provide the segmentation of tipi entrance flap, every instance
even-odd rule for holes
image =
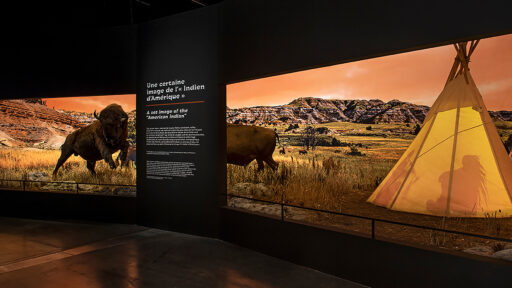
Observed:
[[[444,142],[449,141],[453,141],[456,117],[456,109],[451,109],[453,110],[437,113],[433,126],[429,135],[424,141],[425,143],[419,157],[423,157],[438,146]]]
[[[440,176],[447,171],[450,171],[451,159],[451,151],[453,147],[453,135],[455,119],[454,110],[438,113],[436,117],[430,132],[426,139],[424,139],[425,144],[420,152],[408,178],[404,184],[404,186],[392,209],[411,212],[423,213],[427,213],[427,202],[432,199],[440,199],[442,192],[442,184],[448,185],[448,181],[439,183]],[[451,132],[443,126],[449,119],[451,124]],[[444,201],[445,205],[446,208],[446,201]]]

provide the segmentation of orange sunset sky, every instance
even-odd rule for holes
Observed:
[[[56,109],[61,109],[69,111],[76,111],[81,112],[92,113],[95,109],[98,113],[108,105],[114,103],[118,104],[122,106],[125,112],[129,112],[135,110],[136,104],[136,99],[135,94],[126,94],[124,95],[116,95],[94,96],[69,97],[61,98],[45,98],[43,99],[48,107]]]
[[[456,54],[453,44],[439,47],[337,65],[303,71],[227,85],[227,106],[231,108],[258,106],[269,106],[286,104],[299,97],[318,97],[328,99],[380,99],[386,102],[393,99],[397,99],[418,104],[431,105],[442,90]],[[512,110],[512,33],[504,36],[482,39],[473,54],[469,65],[471,73],[484,99],[486,105],[489,110]]]

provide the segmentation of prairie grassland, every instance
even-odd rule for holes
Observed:
[[[376,137],[380,136],[411,140],[414,139],[414,135],[410,133],[403,133],[407,131],[411,133],[414,129],[414,124],[366,124],[346,122],[329,122],[331,123],[315,124],[313,125],[299,124],[299,129],[304,128],[307,126],[312,126],[316,128],[325,127],[335,132],[344,136],[359,136]],[[280,135],[293,135],[293,132],[285,132],[288,126],[289,125],[263,125],[266,127],[271,128],[275,128]],[[366,129],[371,126],[371,130]]]
[[[511,134],[512,136],[512,121],[495,121],[495,124],[501,137],[502,141],[506,141]]]
[[[303,206],[327,209],[341,210],[343,195],[350,194],[356,191],[373,191],[387,174],[411,142],[414,136],[403,132],[398,137],[388,137],[392,131],[412,129],[404,124],[363,124],[343,122],[334,122],[314,125],[318,127],[326,127],[335,132],[327,137],[335,138],[346,145],[342,147],[336,147],[318,146],[304,155],[298,153],[304,147],[293,145],[296,137],[301,135],[292,131],[285,131],[288,125],[270,126],[275,128],[280,138],[281,145],[285,146],[286,154],[280,154],[277,147],[272,157],[280,164],[277,172],[267,169],[257,173],[257,166],[254,162],[245,167],[228,164],[227,171],[228,190],[238,183],[263,183],[271,191],[266,195],[262,195],[268,200],[275,200],[282,199],[289,203]],[[356,145],[363,156],[348,155],[351,145]],[[367,126],[372,126],[372,130],[366,130]],[[307,125],[299,125],[300,130]]]
[[[270,191],[265,195],[259,195],[265,200],[283,200],[287,203],[296,205],[337,211],[341,211],[344,204],[344,198],[348,195],[365,191],[373,191],[388,173],[413,139],[409,135],[393,138],[389,137],[383,132],[409,128],[401,124],[387,124],[371,125],[373,130],[367,130],[368,124],[337,122],[315,125],[319,127],[327,127],[332,131],[341,131],[327,136],[335,138],[347,145],[343,147],[336,147],[318,146],[304,155],[298,154],[303,147],[289,144],[295,144],[292,139],[301,135],[292,131],[285,132],[287,125],[274,126],[281,140],[281,144],[285,146],[286,154],[280,154],[277,147],[272,157],[280,164],[277,172],[267,169],[257,173],[257,163],[252,163],[246,167],[242,167],[228,164],[227,171],[228,193],[237,193],[231,188],[238,183],[263,183]],[[351,145],[358,145],[358,149],[364,156],[354,156],[348,154]],[[304,124],[299,127],[304,128]]]
[[[21,180],[27,180],[30,173],[43,172],[51,176],[61,152],[60,150],[47,150],[31,148],[2,148],[0,151],[0,179]],[[132,166],[121,169],[119,166],[116,170],[111,170],[104,161],[98,161],[95,170],[97,174],[95,178],[86,168],[86,161],[78,156],[71,156],[59,170],[57,177],[52,181],[71,181],[79,183],[104,184],[116,184],[135,185],[136,181],[136,169]],[[113,157],[114,161],[119,153],[115,153]]]
[[[271,191],[266,195],[262,195],[263,200],[284,201],[295,205],[339,211],[341,210],[344,195],[363,190],[365,191],[374,190],[383,178],[394,165],[394,161],[387,159],[367,158],[363,161],[356,156],[338,155],[329,148],[317,148],[315,152],[308,155],[300,155],[296,152],[290,152],[285,155],[274,154],[274,159],[280,164],[277,172],[267,169],[257,173],[257,165],[253,163],[247,167],[228,165],[227,171],[228,175],[228,188],[240,182],[263,183]]]

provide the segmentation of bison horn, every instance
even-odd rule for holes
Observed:
[[[126,116],[125,118],[124,116],[122,119],[121,117],[121,122],[123,122],[127,120]]]
[[[93,112],[95,118],[99,120],[99,116],[97,115],[96,110],[94,110],[94,114]]]

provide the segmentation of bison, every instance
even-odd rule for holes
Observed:
[[[128,165],[131,161],[133,163],[136,168],[136,148],[135,146],[131,146],[128,148],[127,155],[127,163]],[[118,164],[121,159],[121,153],[119,153],[116,160],[116,164]]]
[[[59,159],[53,172],[55,178],[58,170],[71,155],[80,156],[87,161],[87,169],[95,176],[95,168],[96,161],[103,159],[108,163],[111,169],[115,169],[116,165],[112,158],[112,154],[121,149],[121,166],[125,166],[129,144],[127,140],[128,132],[127,126],[128,124],[128,117],[119,104],[110,104],[100,112],[99,117],[94,110],[94,116],[97,120],[92,123],[73,132],[67,136],[65,141],[61,148],[61,154]]]
[[[279,140],[277,133],[270,129],[256,126],[242,125],[227,125],[227,163],[236,165],[245,166],[256,159],[258,166],[258,172],[264,168],[264,162],[275,171],[279,165],[273,160],[272,156],[276,146],[276,138],[278,142]]]

